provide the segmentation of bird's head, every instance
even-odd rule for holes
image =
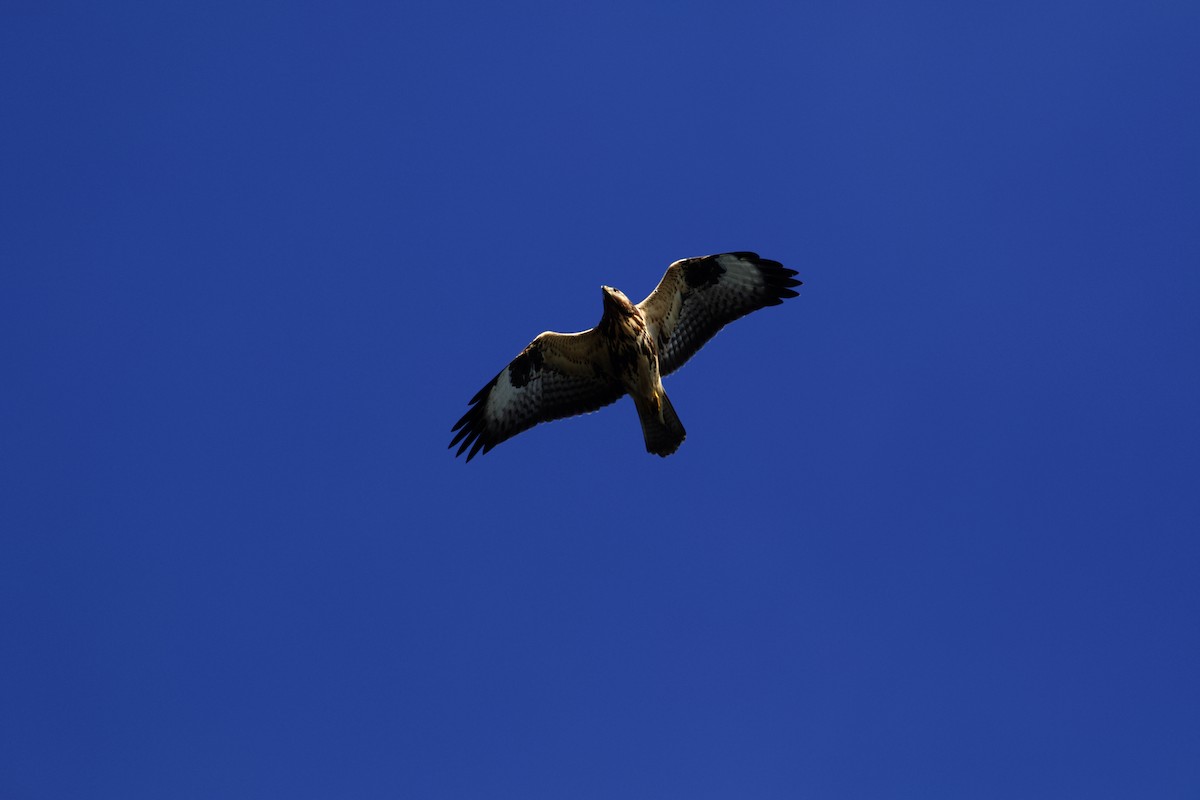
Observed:
[[[612,287],[606,286],[601,286],[605,308],[619,309],[623,310],[632,306],[632,305],[624,293]]]

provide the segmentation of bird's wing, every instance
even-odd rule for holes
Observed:
[[[565,334],[550,332],[542,333],[470,400],[471,407],[452,428],[456,433],[449,446],[460,445],[456,455],[466,452],[468,462],[481,450],[485,453],[499,443],[539,423],[594,411],[619,399],[625,393],[620,384],[604,377],[609,371],[602,359],[607,359],[607,352],[597,328],[579,333]]]
[[[680,367],[726,324],[763,307],[780,304],[784,299],[798,296],[792,288],[802,283],[794,278],[797,273],[775,261],[760,258],[752,252],[733,252],[680,260],[671,265],[654,291],[638,305],[658,346],[660,374],[667,375]]]

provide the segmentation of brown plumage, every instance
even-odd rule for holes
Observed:
[[[655,290],[636,306],[620,291],[603,286],[603,315],[596,328],[574,334],[542,333],[470,400],[471,407],[451,429],[457,432],[449,446],[459,445],[457,455],[466,454],[468,459],[541,422],[594,411],[629,393],[639,414],[647,451],[664,457],[676,451],[687,435],[662,385],[661,378],[679,368],[725,325],[753,311],[796,296],[796,272],[749,252],[735,252],[681,260],[671,265]]]

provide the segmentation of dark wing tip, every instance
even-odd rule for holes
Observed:
[[[797,297],[798,293],[792,287],[802,286],[802,281],[796,278],[797,271],[783,266],[780,262],[759,258],[753,253],[739,254],[753,261],[763,279],[770,299],[768,305],[776,305],[788,298]]]
[[[455,457],[461,456],[467,451],[467,463],[482,449],[485,453],[496,444],[488,428],[484,413],[487,398],[498,379],[498,375],[471,398],[469,410],[450,429],[457,432],[447,447],[451,449],[458,445]]]

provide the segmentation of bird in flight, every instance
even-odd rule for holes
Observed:
[[[797,272],[751,252],[732,252],[675,261],[649,296],[635,306],[621,291],[602,285],[603,315],[596,328],[576,333],[543,332],[470,400],[470,408],[452,428],[456,432],[449,446],[459,445],[456,456],[466,452],[468,460],[538,423],[595,411],[629,393],[639,416],[647,452],[664,457],[674,453],[687,435],[662,385],[662,378],[679,368],[727,323],[754,311],[796,296]]]

